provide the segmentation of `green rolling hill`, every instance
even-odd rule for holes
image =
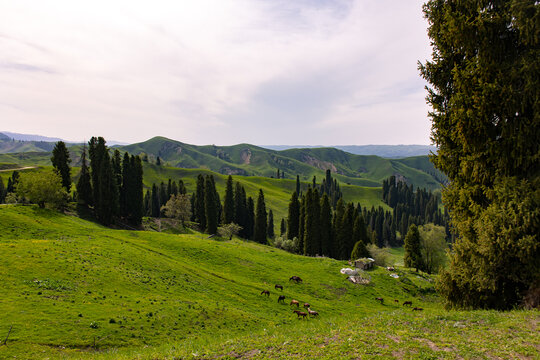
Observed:
[[[295,179],[298,174],[302,181],[311,181],[315,175],[319,183],[325,175],[326,170],[330,169],[335,177],[344,184],[372,187],[380,187],[383,179],[393,175],[418,187],[434,190],[440,188],[446,177],[435,169],[426,156],[400,159],[391,159],[374,156],[355,155],[333,148],[311,148],[276,151],[248,144],[240,144],[232,146],[198,146],[187,144],[161,137],[155,137],[147,141],[115,148],[137,155],[146,155],[151,163],[155,163],[158,156],[168,167],[192,169],[206,169],[220,174],[248,176],[275,177],[278,169],[286,179]],[[50,165],[50,150],[46,151],[31,151],[0,154],[0,163],[10,163],[22,166],[37,165]],[[74,167],[79,164],[81,145],[73,144],[69,148]],[[32,142],[26,142],[28,147],[33,147]],[[44,143],[49,145],[52,150],[52,143]]]
[[[538,317],[534,311],[515,311],[500,313],[492,311],[445,311],[433,289],[433,277],[399,267],[395,272],[400,278],[393,279],[385,268],[377,268],[367,273],[370,285],[353,285],[339,271],[347,263],[326,258],[315,258],[293,255],[271,247],[238,240],[207,239],[204,234],[176,235],[144,231],[113,230],[79,218],[32,206],[0,205],[0,289],[1,337],[0,358],[51,359],[181,359],[238,358],[396,358],[535,358],[540,338],[536,328]],[[288,303],[293,299],[308,303],[320,316],[300,320]],[[424,310],[415,311],[401,304],[409,300]],[[299,285],[287,280],[294,274],[305,280]],[[278,295],[286,296],[283,304],[277,303]],[[274,284],[284,285],[283,291],[275,290]],[[260,293],[265,289],[270,290],[269,298]]]

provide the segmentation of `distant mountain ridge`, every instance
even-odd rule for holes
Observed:
[[[184,143],[163,137],[155,137],[146,141],[124,146],[114,146],[119,150],[142,156],[150,163],[156,163],[158,156],[164,166],[191,169],[205,169],[226,175],[276,177],[279,169],[280,178],[293,179],[299,174],[301,181],[311,181],[315,175],[319,183],[324,178],[326,170],[330,170],[339,182],[352,185],[372,187],[380,187],[383,180],[392,175],[422,188],[437,189],[446,181],[446,177],[433,167],[427,156],[419,156],[395,159],[376,156],[357,155],[335,148],[308,148],[277,151],[249,144],[239,144],[231,146],[217,146],[213,145],[199,146]],[[0,158],[0,162],[28,165],[50,165],[50,152],[54,146],[54,142],[42,142],[8,141],[0,140]],[[68,144],[73,166],[78,166],[82,144]]]
[[[432,145],[343,145],[321,146],[291,145],[261,145],[261,147],[277,151],[302,148],[311,148],[330,147],[345,151],[357,155],[374,155],[386,158],[402,158],[414,156],[423,156],[438,152],[437,151],[437,147]]]

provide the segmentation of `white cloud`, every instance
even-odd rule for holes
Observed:
[[[247,0],[169,1],[95,1],[94,2],[54,1],[21,1],[0,3],[0,116],[4,130],[35,133],[77,140],[94,135],[126,141],[141,141],[155,135],[163,135],[191,143],[231,144],[236,142],[345,144],[378,143],[429,143],[429,125],[421,82],[416,67],[416,59],[425,60],[429,52],[425,26],[421,13],[421,1],[293,1]],[[361,136],[367,125],[372,129],[368,138]],[[379,131],[378,123],[386,124],[384,133]]]

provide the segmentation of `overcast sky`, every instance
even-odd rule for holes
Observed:
[[[370,144],[429,144],[430,125],[423,81],[417,69],[417,61],[425,62],[431,53],[421,9],[423,0],[241,0],[113,1],[0,0],[0,130],[57,137],[72,141],[87,139],[94,135],[126,142],[138,142],[159,135],[189,143],[227,145],[244,142],[255,144],[355,145]]]

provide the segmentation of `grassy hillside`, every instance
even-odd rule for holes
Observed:
[[[383,179],[395,175],[417,186],[432,189],[440,188],[440,183],[444,178],[433,166],[426,157],[418,157],[411,159],[388,159],[375,156],[354,155],[335,148],[320,148],[292,149],[281,151],[275,151],[248,144],[240,144],[232,146],[198,146],[186,144],[162,137],[156,137],[144,142],[118,147],[122,151],[127,151],[132,154],[147,154],[150,163],[155,163],[158,156],[167,166],[191,169],[195,168],[206,169],[222,174],[268,177],[276,177],[278,168],[286,179],[295,179],[298,174],[302,181],[311,181],[315,175],[320,182],[324,177],[326,170],[330,169],[339,181],[346,184],[370,187],[380,187]],[[0,154],[0,163],[14,163],[23,166],[39,165],[44,166],[50,165],[50,152],[41,151]],[[81,145],[73,144],[69,149],[73,167],[80,165]]]
[[[444,311],[435,295],[431,278],[402,269],[398,269],[399,279],[390,278],[387,271],[379,268],[369,273],[371,285],[352,285],[338,271],[346,264],[331,259],[301,257],[268,247],[238,240],[228,241],[209,240],[198,234],[177,236],[150,232],[113,230],[73,217],[29,206],[4,206],[0,207],[0,291],[3,295],[0,302],[0,334],[3,340],[12,326],[6,346],[0,346],[0,358],[26,358],[141,359],[238,357],[251,358],[311,358],[315,356],[326,358],[393,356],[401,358],[421,357],[430,358],[534,357],[539,345],[538,312],[517,311],[505,313]],[[288,304],[291,299],[307,302],[321,314],[318,318],[299,320]],[[425,310],[416,312],[401,305],[406,299]],[[296,275],[305,279],[302,284],[288,283],[288,277]],[[277,303],[278,294],[286,295],[286,304]],[[283,293],[274,290],[273,284],[284,284]],[[259,294],[265,289],[271,290],[270,298]],[[374,297],[383,297],[385,301],[382,305]]]
[[[325,170],[330,169],[341,182],[355,185],[379,187],[383,179],[393,175],[398,175],[417,186],[433,189],[438,188],[440,185],[430,172],[433,167],[429,162],[423,162],[417,166],[417,162],[413,161],[408,163],[374,156],[354,155],[335,148],[312,148],[277,151],[267,149],[248,144],[242,144],[231,146],[196,146],[187,144],[161,137],[156,137],[147,141],[122,147],[120,149],[136,154],[146,153],[152,162],[159,157],[171,166],[186,168],[206,168],[222,174],[232,174],[271,177],[276,175],[277,169],[285,173],[286,178],[294,179],[298,173],[302,180],[309,181],[315,176],[320,179],[324,178]]]

